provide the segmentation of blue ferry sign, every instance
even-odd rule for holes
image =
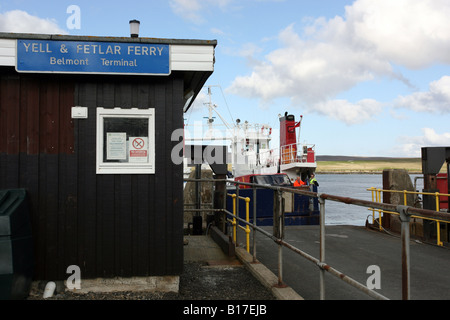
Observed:
[[[144,75],[168,75],[171,73],[170,64],[170,45],[139,43],[125,43],[70,41],[36,40],[17,40],[17,52],[16,71],[21,72],[64,73],[121,74]]]

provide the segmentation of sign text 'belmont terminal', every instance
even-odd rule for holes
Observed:
[[[16,70],[19,72],[43,72],[66,73],[93,73],[157,75],[170,75],[170,60],[169,45],[138,43],[87,42],[81,41],[21,40],[17,40],[17,57]]]

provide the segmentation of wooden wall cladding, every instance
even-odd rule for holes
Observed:
[[[173,130],[183,128],[183,78],[175,75],[168,77],[82,76],[56,75],[18,75],[13,71],[0,73],[0,189],[26,188],[30,198],[37,280],[67,280],[66,268],[71,265],[78,265],[82,272],[82,278],[177,275],[183,271],[183,220],[182,216],[183,184],[182,167],[174,165],[171,160],[171,150],[178,143],[170,141]],[[96,107],[155,108],[156,175],[96,175]],[[71,106],[88,106],[89,119],[71,120]]]

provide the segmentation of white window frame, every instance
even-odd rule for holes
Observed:
[[[97,108],[97,127],[96,162],[96,173],[99,174],[155,174],[155,109],[129,109],[115,108],[113,109]],[[104,162],[104,118],[141,118],[148,119],[148,151],[149,163],[108,163]]]

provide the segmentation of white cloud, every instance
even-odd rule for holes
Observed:
[[[203,90],[201,91],[200,91],[193,103],[191,107],[191,111],[205,110],[205,103],[206,105],[209,101],[209,97]]]
[[[201,24],[206,21],[204,17],[205,11],[209,6],[216,6],[222,9],[226,8],[233,0],[170,0],[169,4],[172,9],[174,13],[182,17],[187,20],[196,24]]]
[[[204,20],[200,13],[202,8],[202,4],[200,0],[171,0],[169,3],[174,13],[180,16],[189,21],[200,24],[205,21]]]
[[[434,129],[430,128],[422,128],[423,136],[414,137],[404,136],[399,138],[399,141],[401,141],[401,145],[398,151],[399,151],[406,156],[411,157],[420,157],[421,147],[429,147],[446,146],[450,145],[450,132],[439,134]]]
[[[448,18],[450,14],[450,2],[446,0],[376,0],[358,0],[353,5],[346,8],[346,13],[348,28],[354,34],[356,41],[363,43],[375,50],[377,55],[395,63],[403,65],[409,68],[422,68],[437,62],[450,63],[450,58],[447,53],[450,49],[450,35],[447,31],[450,27],[450,22]]]
[[[220,29],[216,28],[211,28],[210,30],[212,34],[215,34],[221,36],[225,35],[225,32]]]
[[[226,11],[231,9],[238,10],[242,9],[243,6],[242,1],[238,0],[170,0],[169,4],[173,12],[181,17],[186,20],[196,24],[200,24],[204,23],[208,19],[204,18],[208,15],[208,10],[212,8],[218,8],[223,11]],[[286,0],[247,0],[247,2],[283,2]]]
[[[446,54],[450,49],[450,33],[446,32],[450,27],[450,2],[446,0],[357,0],[351,6],[347,6],[345,17],[336,16],[332,19],[319,18],[303,30],[303,39],[294,29],[294,24],[281,31],[278,37],[282,47],[267,54],[263,60],[255,64],[250,74],[238,76],[227,90],[230,93],[253,98],[258,98],[264,102],[285,97],[291,98],[297,105],[301,104],[305,107],[317,104],[328,105],[325,101],[356,86],[360,83],[386,77],[399,80],[411,88],[409,81],[393,70],[393,63],[411,68],[422,68],[434,63],[450,63],[450,55]]]
[[[365,99],[355,103],[351,103],[345,100],[330,100],[325,102],[321,102],[314,105],[312,109],[316,112],[324,115],[341,121],[349,125],[350,125],[367,121],[371,119],[382,111],[382,104],[374,100],[370,99]]]
[[[253,60],[253,57],[263,51],[262,50],[258,45],[257,45],[253,43],[245,43],[238,52],[238,56],[239,55],[248,59]]]
[[[61,29],[55,21],[50,19],[44,19],[31,15],[24,11],[18,10],[14,10],[3,13],[0,13],[0,31],[3,32],[28,33],[56,34],[67,34],[67,32]]]
[[[379,60],[369,52],[355,51],[350,47],[328,42],[314,41],[303,41],[294,31],[293,24],[280,33],[279,39],[285,46],[268,54],[265,61],[255,67],[251,75],[237,77],[229,89],[231,93],[247,96],[258,97],[264,100],[270,100],[286,96],[309,104],[325,100],[351,88],[360,82],[372,80],[376,73],[386,74],[393,73],[390,64]]]
[[[420,112],[428,112],[445,114],[450,113],[450,76],[445,76],[440,79],[431,83],[428,92],[417,92],[407,96],[400,96],[393,104],[398,108],[404,108]]]

